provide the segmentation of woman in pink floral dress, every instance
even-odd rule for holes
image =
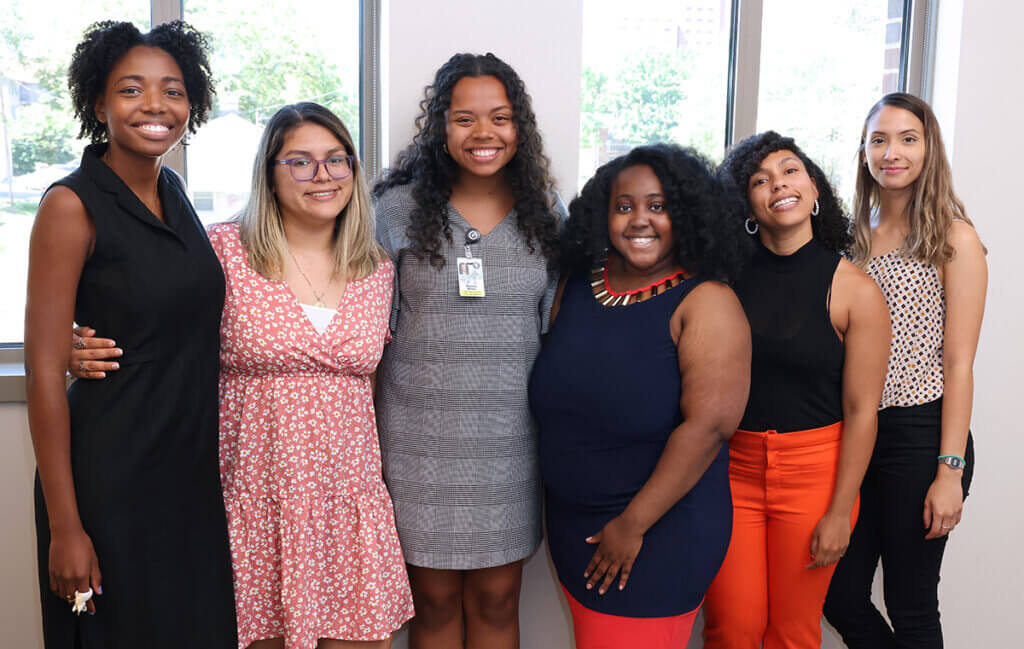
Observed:
[[[375,241],[371,207],[350,134],[338,118],[319,104],[301,103],[279,109],[264,131],[254,168],[254,184],[249,203],[237,220],[209,227],[208,236],[224,270],[227,289],[221,325],[220,362],[220,471],[230,537],[240,649],[387,649],[391,633],[413,615],[412,599],[390,498],[383,481],[371,382],[388,335],[395,269]],[[117,369],[87,359],[84,370]],[[86,340],[89,349],[102,344],[102,339]],[[89,356],[72,355],[72,363]]]

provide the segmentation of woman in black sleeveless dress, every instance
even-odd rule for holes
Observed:
[[[92,138],[78,169],[49,189],[40,205],[31,240],[25,341],[30,426],[37,459],[36,510],[41,601],[46,649],[170,647],[230,648],[236,645],[229,551],[217,462],[217,389],[219,321],[225,291],[222,271],[177,175],[160,165],[163,155],[204,121],[212,101],[203,37],[182,23],[165,24],[142,36],[130,23],[95,24],[77,50],[68,76],[83,132]],[[100,326],[129,351],[122,369],[103,382],[77,382],[64,394],[67,331],[72,319]],[[85,616],[71,612],[75,595],[94,592]]]

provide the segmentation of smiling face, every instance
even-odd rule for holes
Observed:
[[[899,191],[910,188],[919,177],[923,169],[926,153],[924,126],[920,119],[907,109],[891,106],[883,106],[867,123],[863,156],[871,175],[883,190]]]
[[[298,219],[313,223],[333,222],[347,205],[352,195],[355,170],[347,177],[339,180],[331,178],[324,165],[320,164],[316,174],[311,181],[295,181],[288,165],[275,163],[275,161],[303,157],[318,160],[325,160],[336,154],[347,155],[351,154],[340,140],[327,128],[312,122],[303,122],[291,129],[285,136],[281,148],[269,163],[273,166],[273,189],[283,220]]]
[[[803,163],[791,150],[781,150],[770,154],[763,159],[758,169],[751,175],[748,185],[748,197],[755,219],[761,228],[771,231],[779,231],[806,228],[810,237],[811,228],[811,212],[818,195],[817,187]]]
[[[671,218],[665,204],[665,197],[661,183],[653,169],[647,165],[635,165],[623,169],[618,175],[612,185],[610,202],[608,210],[608,233],[611,244],[633,274],[659,278],[679,269],[676,260]]]
[[[456,83],[452,91],[451,103],[447,115],[447,151],[465,174],[481,177],[489,177],[501,171],[517,152],[517,132],[512,107],[502,82],[492,76],[464,77]]]
[[[144,46],[130,48],[114,65],[108,77],[104,93],[95,106],[97,118],[106,125],[110,147],[146,157],[161,157],[180,141],[188,124],[190,108],[181,70],[171,55],[162,49]]]

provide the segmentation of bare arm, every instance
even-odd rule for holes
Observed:
[[[943,269],[943,281],[946,300],[946,315],[943,345],[943,393],[940,455],[964,455],[970,423],[973,397],[973,365],[981,329],[988,278],[984,249],[974,229],[965,223],[953,222],[949,236],[955,252],[953,258]],[[963,499],[961,480],[962,472],[937,463],[937,475],[925,499],[922,523],[929,531],[926,538],[936,538],[945,534],[959,522],[962,513]]]
[[[62,596],[99,587],[99,569],[91,542],[82,527],[75,495],[70,454],[69,415],[65,392],[65,371],[69,356],[68,332],[72,324],[78,282],[94,237],[92,224],[81,201],[69,188],[57,187],[47,193],[41,203],[31,234],[26,305],[25,347],[26,382],[29,424],[48,513],[51,533],[50,562],[50,588]]]
[[[600,543],[587,569],[588,589],[602,580],[599,591],[604,594],[620,570],[619,589],[625,588],[634,559],[639,552],[643,535],[696,484],[715,458],[722,444],[730,438],[741,420],[749,393],[751,341],[747,320],[735,294],[723,284],[708,282],[696,288],[677,310],[679,328],[678,349],[682,388],[680,406],[684,421],[672,433],[652,474],[621,515],[611,521],[587,542]]]
[[[836,484],[829,508],[816,527],[811,540],[810,553],[813,561],[806,567],[815,569],[838,561],[848,547],[851,531],[850,517],[874,448],[877,431],[877,412],[884,385],[890,348],[891,324],[888,309],[881,291],[873,280],[850,262],[843,260],[834,280],[832,302],[833,321],[843,333],[844,347],[844,361],[842,382],[843,430]]]

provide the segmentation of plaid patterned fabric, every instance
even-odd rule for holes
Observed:
[[[536,428],[528,408],[527,382],[544,333],[557,281],[539,250],[531,254],[517,228],[514,211],[471,248],[474,257],[483,258],[486,298],[459,297],[455,258],[465,255],[464,241],[469,225],[451,205],[447,208],[455,245],[443,243],[446,266],[439,270],[411,251],[406,233],[413,204],[410,185],[391,188],[376,204],[378,238],[398,269],[391,323],[393,338],[379,366],[377,412],[385,478],[394,503],[399,534],[406,560],[414,565],[440,569],[475,569],[506,564],[530,556],[541,539],[541,505]]]

